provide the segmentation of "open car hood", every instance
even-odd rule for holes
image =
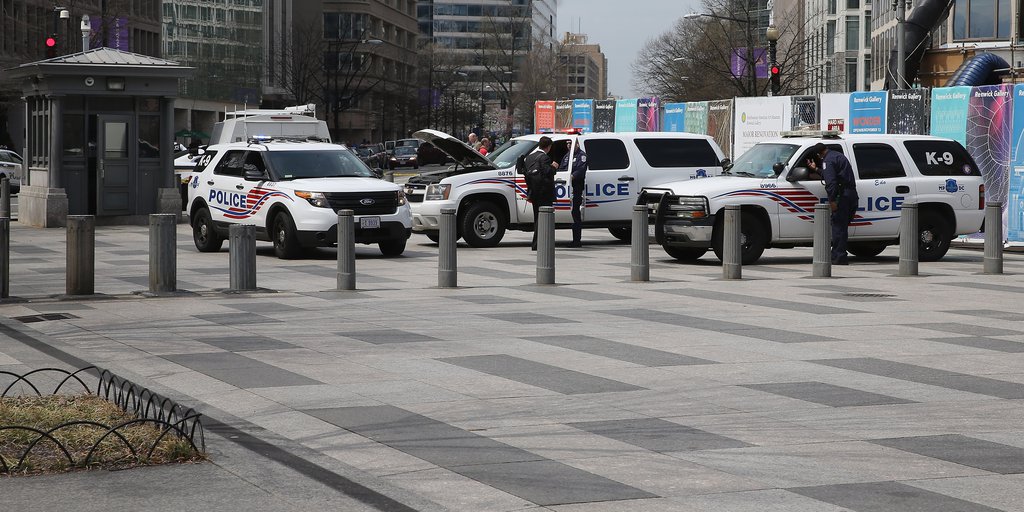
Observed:
[[[426,129],[415,132],[413,136],[423,141],[428,142],[447,154],[460,166],[474,168],[475,170],[498,169],[491,161],[474,149],[458,139],[452,136],[442,132],[430,129]]]

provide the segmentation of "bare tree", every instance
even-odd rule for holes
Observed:
[[[759,10],[753,9],[753,2],[735,2],[728,0],[702,0],[702,10],[715,16],[704,16],[693,19],[680,19],[672,29],[649,41],[642,50],[633,65],[635,87],[670,101],[694,101],[718,99],[734,96],[763,96],[769,88],[769,81],[764,78],[752,78],[748,72],[735,73],[732,64],[734,52],[740,52],[739,58],[746,60],[748,47],[752,55],[767,45],[762,42],[763,33],[754,33]],[[799,17],[787,14],[776,16],[776,25],[781,35],[777,62],[783,70],[792,70],[782,74],[781,94],[799,93],[803,86],[802,74],[797,71],[806,42],[800,29]]]
[[[336,130],[339,124],[338,117],[341,113],[359,106],[363,96],[383,81],[383,71],[373,74],[372,57],[366,50],[371,45],[380,41],[370,38],[366,30],[359,31],[359,37],[352,39],[338,39],[326,38],[331,34],[324,34],[320,19],[308,19],[301,29],[294,29],[290,48],[285,48],[282,66],[285,92],[299,104],[315,103],[323,106],[328,119],[333,119],[332,125]]]

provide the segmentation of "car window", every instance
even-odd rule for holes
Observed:
[[[791,167],[807,167],[807,162],[813,155],[813,149],[806,149],[801,155],[793,164]],[[841,154],[845,154],[843,146],[839,144],[826,144],[825,146],[832,152],[837,152]],[[801,181],[820,181],[820,174],[813,174],[806,179]]]
[[[5,152],[0,152],[0,162],[13,162],[13,159]]]
[[[647,138],[638,138],[633,141],[650,167],[658,168],[695,167],[714,167],[720,165],[720,161],[710,144],[705,139]]]
[[[905,177],[906,173],[896,151],[892,146],[882,143],[871,144],[853,144],[853,153],[860,179],[870,180],[884,178]]]
[[[777,175],[774,170],[775,164],[788,162],[794,153],[799,149],[799,145],[795,144],[771,143],[758,143],[734,160],[734,164],[728,172],[734,175],[762,178],[773,178]]]
[[[608,170],[625,169],[629,167],[630,161],[624,143],[618,139],[587,138],[583,145],[588,156],[588,166],[589,170]]]
[[[356,155],[348,150],[312,150],[270,151],[265,155],[278,180],[288,180],[306,178],[344,177],[374,177],[373,171],[368,168]]]
[[[408,146],[399,146],[395,148],[394,153],[397,155],[409,155],[417,153],[414,147]]]
[[[515,139],[507,142],[486,156],[491,159],[496,167],[501,168],[513,167],[520,155],[527,155],[533,151],[538,145],[537,141],[525,139]]]
[[[246,159],[246,151],[229,151],[220,161],[214,169],[214,174],[218,175],[239,177],[243,177],[243,169]]]
[[[982,176],[976,164],[964,148],[957,141],[933,140],[913,140],[904,142],[905,147],[916,165],[923,175],[932,176]]]

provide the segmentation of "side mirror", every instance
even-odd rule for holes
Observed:
[[[382,168],[376,167],[377,168],[372,168],[372,171],[375,177],[379,179],[383,179],[384,175],[384,171]]]
[[[775,175],[775,176],[779,176],[785,169],[785,164],[781,162],[778,162],[773,165],[773,171]]]
[[[809,179],[809,170],[805,167],[796,167],[790,170],[786,178],[790,182],[794,182],[801,181]]]
[[[730,158],[725,158],[721,160],[720,164],[723,169],[724,170],[728,171],[729,170],[733,167],[733,163]]]

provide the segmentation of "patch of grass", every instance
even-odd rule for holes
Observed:
[[[172,430],[160,438],[165,426],[154,423],[137,423],[116,430],[122,437],[112,434],[100,441],[110,428],[138,418],[102,398],[91,395],[55,395],[39,397],[0,397],[0,427],[16,426],[29,427],[45,432],[62,424],[78,421],[89,421],[104,425],[79,424],[60,428],[51,434],[67,451],[71,458],[53,441],[31,430],[19,429],[0,430],[0,456],[14,475],[65,471],[78,468],[122,468],[135,465],[148,465],[203,460],[205,455],[193,449],[188,441],[177,437]],[[15,467],[27,449],[28,455],[20,467]],[[86,456],[95,445],[95,450],[86,465]],[[149,454],[155,442],[157,447]],[[134,456],[128,444],[136,451]]]

